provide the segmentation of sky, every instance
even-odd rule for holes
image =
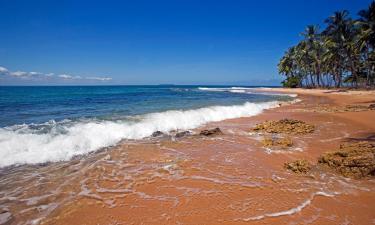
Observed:
[[[0,85],[114,85],[193,84],[218,85],[279,85],[282,78],[277,72],[277,63],[287,48],[298,42],[306,25],[317,24],[324,28],[323,21],[335,11],[346,9],[350,11],[352,17],[356,17],[358,11],[367,7],[371,0],[283,0],[253,0],[218,0],[214,1],[204,0],[145,1],[141,0],[133,1],[60,1],[0,0]]]

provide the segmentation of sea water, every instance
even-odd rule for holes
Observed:
[[[173,130],[186,130],[193,129],[207,123],[227,119],[256,115],[269,108],[277,107],[280,101],[290,101],[294,96],[259,93],[251,87],[205,86],[187,86],[160,85],[156,86],[87,86],[23,87],[0,87],[0,167],[23,164],[32,164],[68,160],[77,155],[82,155],[106,147],[112,146],[124,139],[140,139],[148,137],[155,131],[169,132]]]

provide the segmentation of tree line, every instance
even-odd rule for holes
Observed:
[[[374,88],[375,82],[375,0],[366,9],[359,11],[357,19],[352,19],[347,10],[336,12],[325,20],[325,29],[320,32],[319,25],[308,25],[302,35],[303,39],[296,45],[289,48],[281,59],[278,65],[279,73],[286,77],[282,84],[287,87],[303,87],[312,88],[317,87],[324,88],[333,87]]]

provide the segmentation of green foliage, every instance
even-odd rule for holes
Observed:
[[[307,26],[305,30],[302,34],[303,38],[298,44],[288,49],[280,60],[278,67],[279,74],[286,76],[285,81],[281,82],[284,86],[291,87],[301,86],[306,87],[332,87],[351,86],[355,87],[364,86],[374,86],[375,82],[375,2],[374,0],[366,10],[362,10],[358,13],[359,18],[355,20],[349,17],[349,12],[345,10],[336,12],[325,20],[326,26],[321,33],[318,26],[312,25]]]
[[[288,77],[283,81],[282,82],[283,87],[293,88],[297,88],[298,87],[300,83],[300,79],[297,77]]]

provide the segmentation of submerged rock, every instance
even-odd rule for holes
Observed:
[[[262,123],[256,125],[253,129],[253,130],[258,132],[261,131],[269,133],[277,133],[298,134],[304,134],[311,133],[314,131],[315,127],[314,125],[308,124],[303,121],[291,119],[281,119],[283,120],[275,121],[266,121]]]
[[[221,128],[213,128],[215,129],[203,130],[200,132],[200,135],[205,136],[207,136],[220,135],[224,133],[219,129]]]
[[[152,137],[159,137],[164,135],[164,133],[160,131],[156,131],[152,133]]]
[[[299,173],[304,174],[310,171],[311,169],[311,164],[306,160],[297,160],[292,162],[286,163],[284,164],[284,168],[285,168],[295,173]]]
[[[347,143],[341,144],[339,150],[334,152],[329,152],[322,155],[318,160],[319,164],[327,166],[332,169],[346,177],[361,178],[367,176],[375,176],[375,144],[370,143],[365,141],[361,141],[363,142]]]
[[[261,142],[264,147],[279,147],[284,148],[291,147],[293,144],[293,142],[291,138],[290,137],[276,138],[265,137]]]
[[[183,132],[179,132],[175,134],[175,137],[178,138],[184,137],[192,134],[191,133],[190,131],[181,131]]]

